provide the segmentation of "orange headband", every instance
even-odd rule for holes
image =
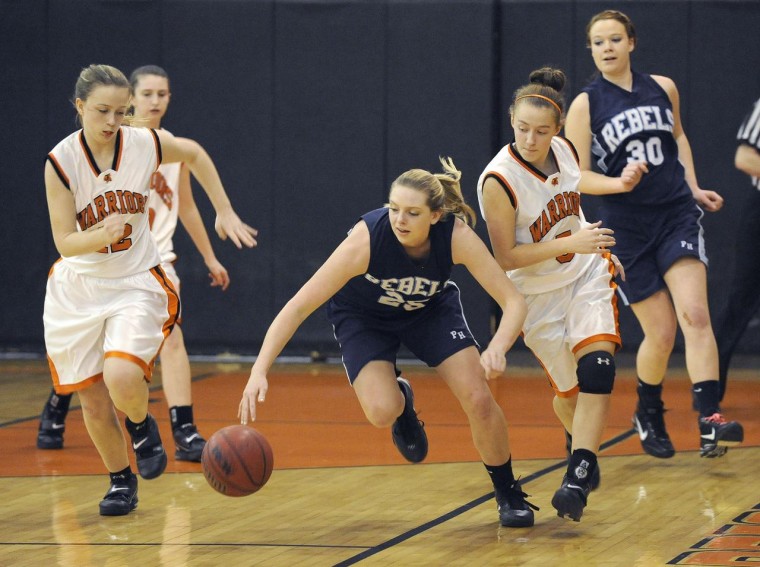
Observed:
[[[554,106],[558,112],[560,117],[562,116],[562,112],[558,104],[549,98],[545,96],[538,94],[529,94],[520,96],[515,99],[515,103],[523,98],[534,97],[542,99],[548,102]]]

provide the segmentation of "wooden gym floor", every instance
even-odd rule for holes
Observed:
[[[367,424],[339,365],[279,365],[270,377],[270,391],[254,425],[271,440],[276,466],[269,483],[259,493],[239,499],[217,495],[204,481],[199,464],[175,462],[167,411],[157,375],[152,388],[152,413],[157,417],[169,456],[169,466],[162,478],[140,482],[140,505],[134,513],[120,518],[100,518],[97,506],[108,486],[104,469],[86,433],[75,397],[68,420],[63,451],[36,450],[37,417],[51,385],[45,364],[37,361],[4,361],[0,368],[0,566],[224,566],[440,565],[573,566],[744,565],[760,563],[760,379],[753,369],[734,371],[723,410],[728,417],[743,422],[746,442],[720,459],[701,459],[697,452],[699,441],[688,381],[682,370],[672,369],[665,384],[666,421],[678,454],[666,461],[644,455],[630,422],[635,402],[635,372],[629,368],[620,368],[601,457],[602,486],[592,494],[580,524],[558,518],[550,503],[564,470],[564,436],[551,408],[551,391],[535,365],[509,367],[508,376],[492,382],[492,388],[509,421],[515,471],[538,511],[534,528],[508,529],[499,526],[491,485],[472,445],[464,414],[444,384],[430,370],[417,366],[401,367],[415,389],[416,405],[429,436],[430,452],[425,464],[409,465],[395,450],[388,430],[378,430]],[[207,437],[221,427],[236,423],[236,408],[251,365],[244,363],[193,363],[195,414],[201,432]]]

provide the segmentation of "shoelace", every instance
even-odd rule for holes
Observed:
[[[703,418],[706,422],[714,424],[721,425],[726,423],[726,421],[723,417],[722,414],[716,412],[712,415],[708,417]]]
[[[520,504],[524,503],[534,510],[539,511],[539,507],[531,503],[526,499],[530,496],[527,493],[523,492],[521,488],[518,488],[518,484],[520,477],[517,478],[508,488],[505,498],[513,509],[517,509]]]

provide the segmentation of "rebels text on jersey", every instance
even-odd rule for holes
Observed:
[[[599,76],[583,90],[588,96],[592,136],[591,151],[596,158],[595,164],[604,175],[618,178],[628,163],[641,161],[647,163],[649,171],[632,191],[628,193],[605,195],[605,205],[663,205],[691,198],[692,194],[685,180],[684,168],[678,159],[678,146],[673,135],[675,120],[671,102],[666,92],[651,76],[634,72],[632,87],[630,92]]]

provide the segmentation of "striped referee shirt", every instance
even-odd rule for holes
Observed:
[[[739,144],[746,144],[760,152],[760,99],[754,103],[753,109],[747,115],[738,131],[737,138]],[[753,186],[760,190],[760,178],[752,175],[752,182]]]

